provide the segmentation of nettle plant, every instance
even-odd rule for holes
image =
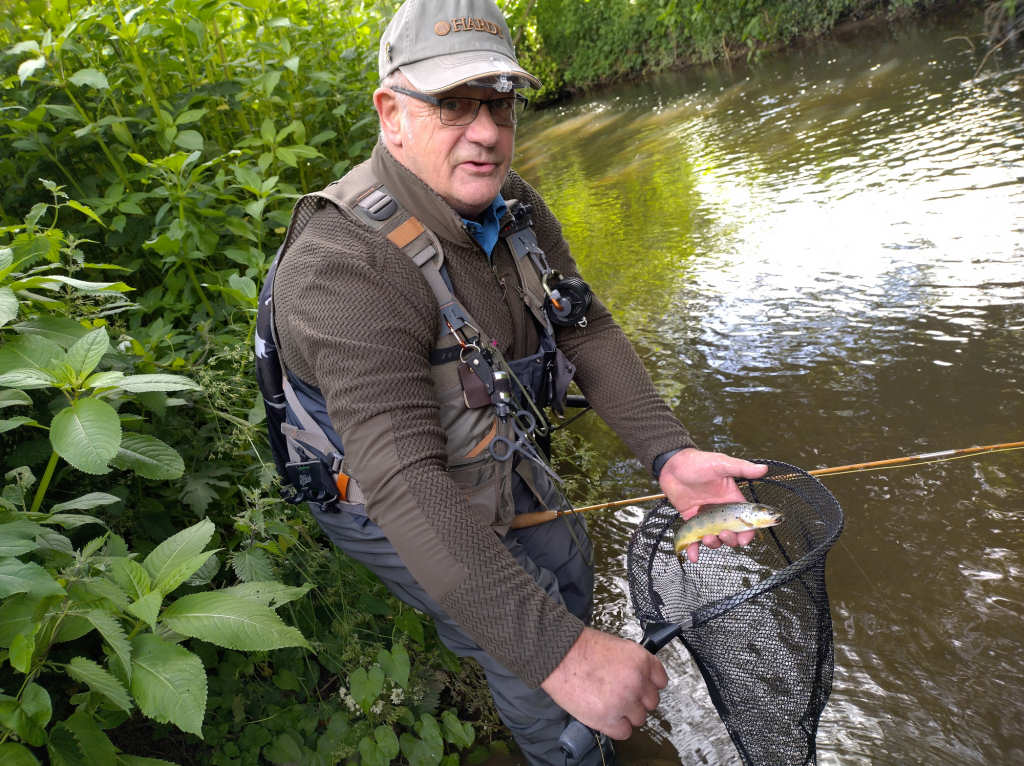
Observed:
[[[216,530],[206,518],[162,541],[142,559],[100,518],[85,512],[132,500],[111,492],[91,491],[55,504],[46,499],[63,460],[62,483],[87,485],[116,470],[130,471],[143,479],[177,479],[184,474],[184,461],[173,447],[150,433],[140,412],[144,397],[162,396],[164,405],[187,405],[166,395],[200,389],[188,376],[161,373],[133,374],[132,343],[113,349],[105,317],[127,306],[125,283],[90,282],[68,275],[73,269],[104,266],[85,262],[73,237],[56,228],[56,211],[65,206],[95,218],[89,207],[65,200],[58,186],[50,185],[55,202],[34,207],[24,224],[3,230],[12,240],[0,252],[0,410],[0,437],[8,441],[25,428],[46,431],[51,455],[39,480],[26,463],[7,471],[0,492],[0,763],[39,764],[34,749],[44,749],[52,764],[138,764],[158,762],[121,753],[106,732],[126,721],[135,712],[201,737],[207,702],[207,679],[203,661],[185,645],[189,638],[244,652],[309,646],[299,630],[284,623],[274,609],[302,596],[311,588],[260,580],[212,590],[211,583],[220,568],[216,549],[209,548]],[[38,223],[52,209],[55,215],[48,228]]]
[[[17,337],[0,351],[0,385],[6,388],[0,402],[17,406],[32,402],[26,391],[56,388],[66,400],[48,425],[53,453],[39,485],[26,465],[8,472],[0,498],[0,655],[10,668],[0,672],[0,753],[5,763],[38,763],[27,746],[45,747],[53,763],[145,763],[118,752],[104,730],[124,722],[136,706],[146,716],[200,736],[206,707],[206,673],[201,659],[181,643],[191,637],[235,650],[258,651],[308,645],[299,631],[285,624],[273,609],[305,594],[310,586],[292,587],[276,582],[250,582],[226,588],[175,595],[181,587],[207,588],[220,567],[214,551],[207,548],[214,535],[214,523],[205,519],[163,541],[140,562],[121,537],[106,530],[103,520],[80,512],[122,501],[106,492],[90,492],[42,511],[47,485],[60,458],[85,473],[100,474],[126,466],[145,477],[181,476],[183,462],[172,447],[148,434],[123,434],[118,413],[109,400],[149,391],[195,388],[189,379],[171,375],[126,375],[121,371],[95,369],[110,347],[105,328],[88,332],[64,350],[55,342],[34,334]],[[33,418],[18,417],[2,421],[3,427],[47,427]],[[54,723],[54,692],[71,713]],[[64,702],[68,682],[76,691]],[[77,549],[72,538],[85,540]]]

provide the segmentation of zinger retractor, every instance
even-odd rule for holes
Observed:
[[[558,278],[548,291],[548,296],[545,302],[545,309],[552,323],[559,326],[567,327],[575,325],[586,327],[587,323],[586,314],[592,304],[593,294],[588,284],[581,278],[577,276],[563,278]]]

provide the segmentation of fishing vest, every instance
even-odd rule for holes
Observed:
[[[542,411],[545,405],[560,411],[575,368],[555,346],[553,321],[585,324],[589,298],[576,300],[575,293],[559,294],[544,279],[552,274],[532,228],[529,207],[509,199],[507,215],[500,222],[500,235],[512,252],[525,306],[537,325],[540,342],[537,352],[521,359],[507,361],[454,294],[444,264],[444,254],[437,236],[401,206],[395,197],[374,177],[367,161],[323,190],[301,197],[295,206],[285,239],[270,267],[259,298],[256,337],[256,373],[265,404],[271,450],[283,484],[282,495],[291,502],[312,502],[325,510],[364,513],[366,498],[356,480],[345,472],[343,443],[330,421],[324,397],[320,390],[287,370],[280,356],[274,322],[273,284],[278,266],[314,212],[328,203],[353,215],[362,223],[392,243],[416,264],[437,299],[440,314],[439,333],[430,356],[431,372],[440,407],[440,423],[446,434],[447,471],[477,517],[503,535],[519,505],[534,502],[547,509],[568,507],[544,459],[497,459],[491,447],[497,437],[517,442],[517,412],[529,411],[541,437],[550,426]]]

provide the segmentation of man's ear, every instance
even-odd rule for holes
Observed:
[[[398,147],[402,145],[402,122],[404,115],[396,94],[388,88],[378,88],[373,95],[373,104],[378,114],[381,132],[388,146]]]

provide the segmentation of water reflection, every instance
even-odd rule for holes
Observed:
[[[521,132],[519,171],[544,192],[563,222],[583,271],[635,341],[660,389],[703,446],[815,467],[1024,438],[1024,69],[1005,66],[975,74],[981,56],[956,39],[980,29],[978,18],[952,18],[813,44],[756,68],[676,73],[533,116]],[[1024,452],[826,481],[847,512],[847,530],[828,561],[836,640],[836,681],[818,738],[821,764],[979,764],[1024,762],[1018,727],[1024,718],[1024,665],[1020,627],[1024,611]],[[736,763],[735,754],[708,701],[699,675],[680,645],[664,651],[672,680],[649,736],[671,743],[685,763]],[[623,551],[642,509],[634,508],[594,519],[599,558],[600,625],[639,638],[626,597]],[[610,457],[600,496],[610,499],[653,491],[646,475],[601,423],[585,420],[580,430]]]

